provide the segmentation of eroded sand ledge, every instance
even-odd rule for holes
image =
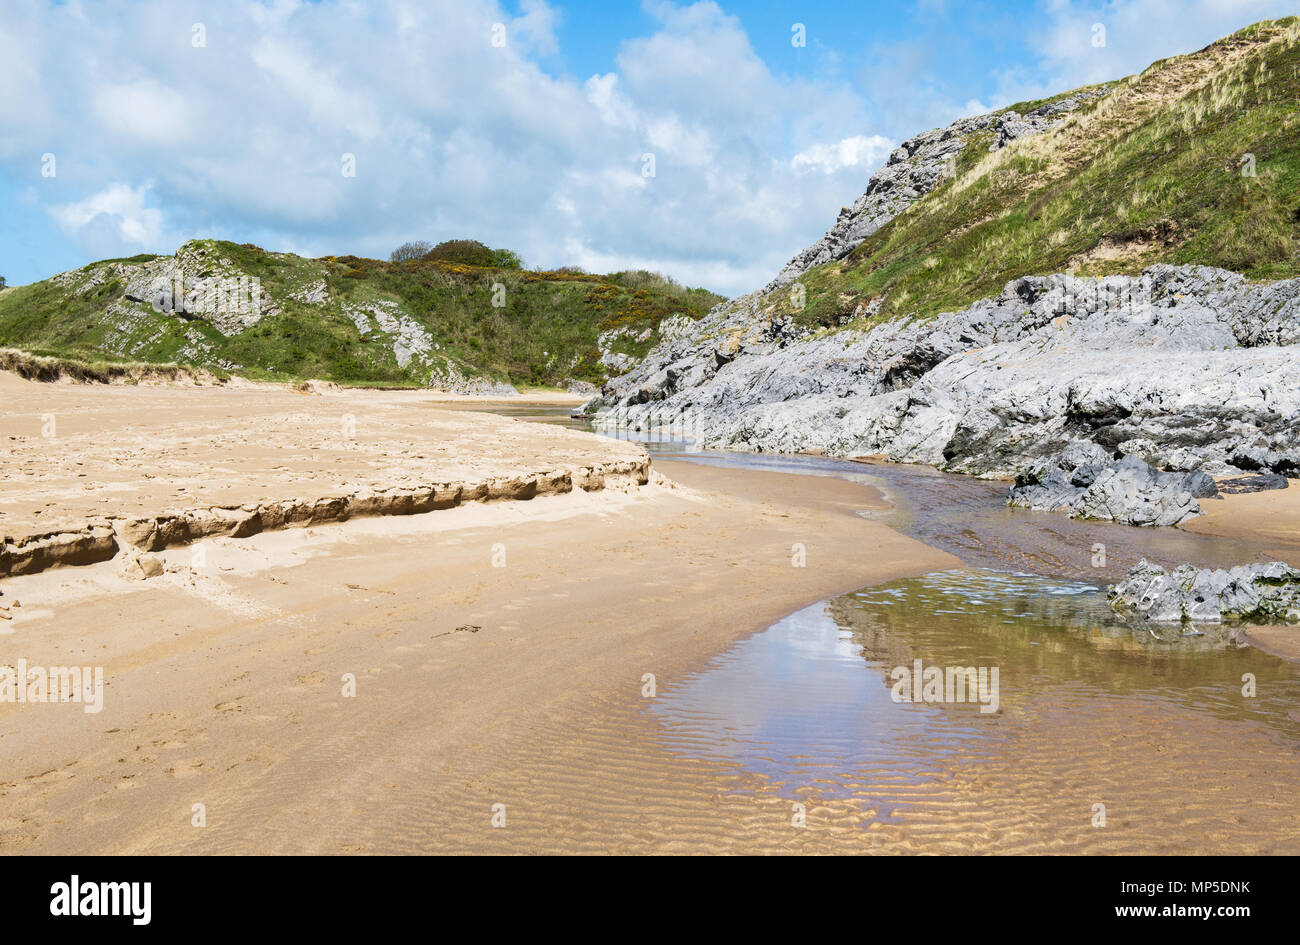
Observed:
[[[649,459],[639,446],[506,418],[439,409],[440,395],[414,391],[329,391],[320,396],[266,384],[213,388],[189,386],[122,386],[38,383],[0,372],[1,432],[8,448],[0,455],[0,477],[7,483],[0,504],[0,576],[30,574],[61,565],[82,565],[107,560],[121,553],[153,552],[208,537],[247,537],[260,532],[372,516],[416,514],[481,502],[644,486],[650,479]]]

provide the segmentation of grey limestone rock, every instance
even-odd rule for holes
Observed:
[[[1067,512],[1071,517],[1113,521],[1139,526],[1172,526],[1203,513],[1197,500],[1219,495],[1213,479],[1203,472],[1178,473],[1160,472],[1133,455],[1116,459],[1096,443],[1078,442],[1070,445],[1054,458],[1021,473],[1008,496],[1009,505],[1039,510]]]
[[[1168,571],[1143,559],[1129,571],[1124,580],[1108,589],[1107,595],[1113,608],[1126,617],[1157,623],[1203,622],[1216,623],[1226,620],[1247,620],[1265,622],[1300,623],[1300,572],[1281,561],[1248,564],[1230,569],[1199,569],[1187,564]]]
[[[1235,273],[1202,267],[1158,265],[1140,275],[1087,279],[1062,274],[1011,280],[1000,295],[927,320],[899,318],[869,328],[814,337],[763,313],[760,294],[712,310],[690,333],[656,346],[639,367],[607,383],[591,408],[664,409],[693,416],[705,445],[740,450],[788,452],[819,449],[836,456],[871,454],[982,476],[1014,476],[1076,442],[1091,442],[1115,457],[1132,456],[1159,470],[1229,476],[1250,472],[1294,475],[1300,467],[1300,301],[1300,279],[1253,285]]]

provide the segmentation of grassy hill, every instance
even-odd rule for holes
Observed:
[[[36,283],[0,292],[0,344],[38,354],[92,361],[122,361],[188,364],[262,379],[320,378],[355,384],[456,386],[466,378],[507,381],[518,386],[558,386],[572,379],[601,383],[621,363],[642,357],[660,337],[660,322],[673,316],[695,320],[723,298],[701,289],[688,289],[663,276],[637,271],[604,275],[497,268],[428,260],[395,263],[352,256],[310,259],[222,241],[198,240],[184,244],[173,257],[145,256],[103,261]],[[220,312],[213,290],[240,286],[241,277],[261,283],[256,315]],[[155,306],[157,286],[177,285],[177,274],[206,302],[184,311]]]
[[[1140,74],[1113,83],[1111,93],[1084,106],[1053,130],[989,153],[989,132],[973,135],[961,153],[956,174],[868,238],[844,259],[812,269],[799,279],[806,291],[806,307],[797,308],[788,290],[776,290],[763,303],[766,313],[791,316],[803,326],[831,328],[903,315],[932,316],[999,293],[1006,282],[1018,276],[1070,271],[1083,275],[1135,274],[1157,262],[1213,265],[1265,280],[1300,275],[1300,20],[1293,18],[1253,25],[1196,53],[1156,62]],[[877,300],[882,304],[869,318],[858,313]],[[1022,112],[1043,102],[1011,106]]]

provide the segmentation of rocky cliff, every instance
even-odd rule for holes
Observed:
[[[1271,109],[1280,96],[1300,102],[1300,81],[1261,91],[1258,71],[1275,66],[1300,75],[1297,23],[1293,20],[1255,26],[1193,55],[1160,62],[1142,75],[1026,108],[957,122],[906,142],[820,242],[797,255],[765,289],[713,309],[682,335],[662,341],[637,368],[607,383],[587,410],[633,426],[684,424],[708,446],[742,450],[872,455],[983,476],[1013,476],[1075,444],[1090,444],[1112,462],[1130,457],[1163,472],[1227,475],[1256,470],[1292,476],[1300,466],[1300,278],[1267,278],[1300,273],[1300,138],[1285,134],[1295,120]],[[1279,245],[1229,268],[1187,261],[1237,262],[1231,251],[1253,218]],[[1179,478],[1134,481],[1132,465],[1113,488],[1149,503],[1166,486],[1183,489]],[[1115,155],[1132,155],[1130,174],[1114,197],[1098,193],[1090,182],[1113,177]],[[1172,499],[1137,524],[1169,524],[1195,512],[1195,494],[1187,507]],[[1256,177],[1243,174],[1231,155],[1251,147]],[[1209,168],[1205,180],[1175,179],[1170,168]],[[934,310],[955,292],[972,298],[958,309]],[[1188,115],[1199,115],[1206,135],[1187,136]],[[1000,264],[1002,291],[983,289]],[[1256,201],[1281,202],[1266,216]]]

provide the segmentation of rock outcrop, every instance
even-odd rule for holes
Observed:
[[[974,475],[1013,476],[1076,441],[1093,442],[1115,456],[1134,456],[1162,470],[1229,476],[1251,471],[1293,476],[1300,467],[1300,278],[1258,285],[1233,272],[1205,267],[1157,265],[1140,275],[1087,279],[1064,275],[1026,277],[1010,281],[1001,295],[928,320],[899,318],[862,331],[847,329],[819,338],[799,332],[789,321],[763,316],[758,294],[711,313],[689,335],[658,346],[637,369],[607,384],[588,411],[618,408],[633,427],[655,416],[685,417],[707,447],[776,452],[820,451],[833,456],[876,455]]]
[[[1094,89],[1081,91],[1073,95],[1055,100],[1026,111],[1023,115],[1013,110],[998,114],[996,126],[997,136],[988,151],[995,151],[1019,139],[1043,133],[1057,127],[1065,116],[1087,102],[1105,95],[1111,90],[1104,86]]]
[[[1289,487],[1287,477],[1267,472],[1223,479],[1217,483],[1217,487],[1220,492],[1226,494],[1236,494],[1285,489]]]
[[[125,518],[108,517],[75,530],[0,539],[0,576],[30,574],[55,566],[84,565],[114,558],[121,551],[125,553],[124,570],[131,576],[148,577],[158,573],[149,562],[136,563],[146,553],[211,537],[245,538],[265,531],[312,526],[374,516],[421,514],[477,502],[530,499],[576,491],[594,492],[609,488],[626,490],[646,485],[652,479],[649,458],[464,481],[395,486],[387,489],[360,489],[351,493],[317,497],[270,500],[245,506],[174,509],[154,515]]]
[[[191,241],[182,245],[173,257],[161,257],[137,266],[124,265],[118,276],[126,280],[124,298],[129,302],[151,306],[156,312],[173,314],[184,319],[205,321],[226,337],[239,334],[254,326],[263,318],[281,314],[281,308],[261,286],[259,278],[251,278],[230,260],[223,257],[201,241]]]
[[[791,282],[813,267],[841,258],[920,198],[929,193],[946,177],[954,176],[956,159],[974,133],[989,130],[995,135],[988,151],[997,150],[1018,139],[1042,133],[1056,127],[1068,114],[1087,102],[1106,94],[1109,89],[1103,87],[1081,92],[1038,107],[1022,115],[1012,110],[961,119],[946,127],[925,132],[904,142],[892,153],[885,166],[872,176],[865,191],[851,207],[842,208],[835,223],[821,240],[803,250],[788,262],[764,291],[770,291]]]
[[[1124,581],[1109,588],[1107,597],[1116,611],[1129,618],[1158,623],[1206,622],[1216,623],[1228,620],[1245,620],[1263,622],[1300,622],[1300,572],[1283,562],[1255,563],[1230,569],[1198,569],[1187,564],[1169,571],[1143,560],[1129,571]]]
[[[1029,509],[1067,512],[1071,517],[1118,522],[1136,526],[1173,526],[1203,513],[1197,499],[1219,496],[1213,479],[1204,472],[1172,473],[1158,471],[1135,456],[1114,457],[1095,443],[1080,442],[1072,445],[1050,460],[1023,471],[1009,493],[1008,504]]]

